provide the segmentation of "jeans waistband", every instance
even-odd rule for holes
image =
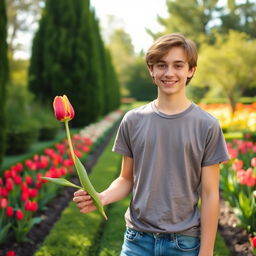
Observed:
[[[155,238],[164,238],[172,240],[175,239],[177,234],[175,233],[157,233],[145,232],[145,233],[150,235],[154,237]]]

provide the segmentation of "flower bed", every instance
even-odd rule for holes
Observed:
[[[242,133],[242,139],[229,141],[227,144],[228,149],[231,159],[227,164],[221,165],[221,172],[220,183],[222,194],[224,198],[232,208],[239,221],[239,226],[245,229],[248,233],[248,234],[252,249],[256,256],[256,143],[254,142],[256,137],[256,103],[250,104],[244,104],[238,103],[234,113],[231,112],[231,107],[227,104],[200,104],[201,107],[218,119],[224,132],[229,131],[238,131]]]
[[[201,107],[214,116],[220,121],[221,127],[225,130],[232,130],[256,133],[256,103],[250,104],[243,104],[239,103],[236,105],[236,109],[234,113],[232,114],[230,106],[227,104],[199,104]]]
[[[248,232],[252,247],[255,252],[256,246],[256,159],[255,155],[256,151],[256,143],[250,141],[244,140],[235,140],[227,143],[228,149],[231,159],[227,164],[221,166],[221,178],[220,178],[222,193],[224,198],[229,204],[232,208],[239,220],[239,225],[244,228]]]
[[[68,178],[73,172],[73,162],[67,147],[67,139],[61,143],[57,143],[53,148],[46,148],[43,154],[37,154],[23,162],[18,163],[5,170],[2,178],[0,178],[0,244],[4,244],[7,239],[11,239],[20,242],[26,240],[26,235],[33,225],[41,221],[42,217],[34,217],[44,210],[51,199],[55,197],[58,192],[60,187],[45,181],[41,179],[42,175],[54,178],[63,177]],[[105,118],[98,122],[83,129],[80,133],[73,135],[73,142],[76,155],[84,161],[90,152],[91,152],[94,146],[100,143],[102,139],[110,129],[121,117],[124,114],[119,110],[109,114]]]

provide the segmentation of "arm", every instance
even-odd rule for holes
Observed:
[[[106,205],[120,200],[124,198],[131,192],[133,184],[133,159],[127,156],[123,156],[120,176],[112,182],[110,186],[104,191],[98,194],[101,201],[103,205]],[[81,214],[82,213],[87,213],[92,211],[96,209],[96,208],[91,198],[86,191],[81,190],[74,192],[74,196],[73,200],[77,205],[80,209]]]
[[[214,165],[208,166],[202,168],[202,181],[201,204],[201,244],[200,249],[199,256],[213,256],[214,246],[217,229],[218,220],[219,214],[219,165],[218,164]]]

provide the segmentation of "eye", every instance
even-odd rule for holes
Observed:
[[[176,67],[174,68],[181,69],[183,68],[183,65],[178,64],[174,66]]]
[[[158,63],[157,66],[157,68],[162,69],[164,69],[166,66],[166,64],[162,63]]]

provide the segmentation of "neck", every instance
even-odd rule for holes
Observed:
[[[160,112],[167,114],[176,114],[180,113],[184,111],[191,105],[191,101],[184,95],[179,96],[179,97],[171,95],[167,97],[159,95],[158,96],[155,102],[156,106]]]

